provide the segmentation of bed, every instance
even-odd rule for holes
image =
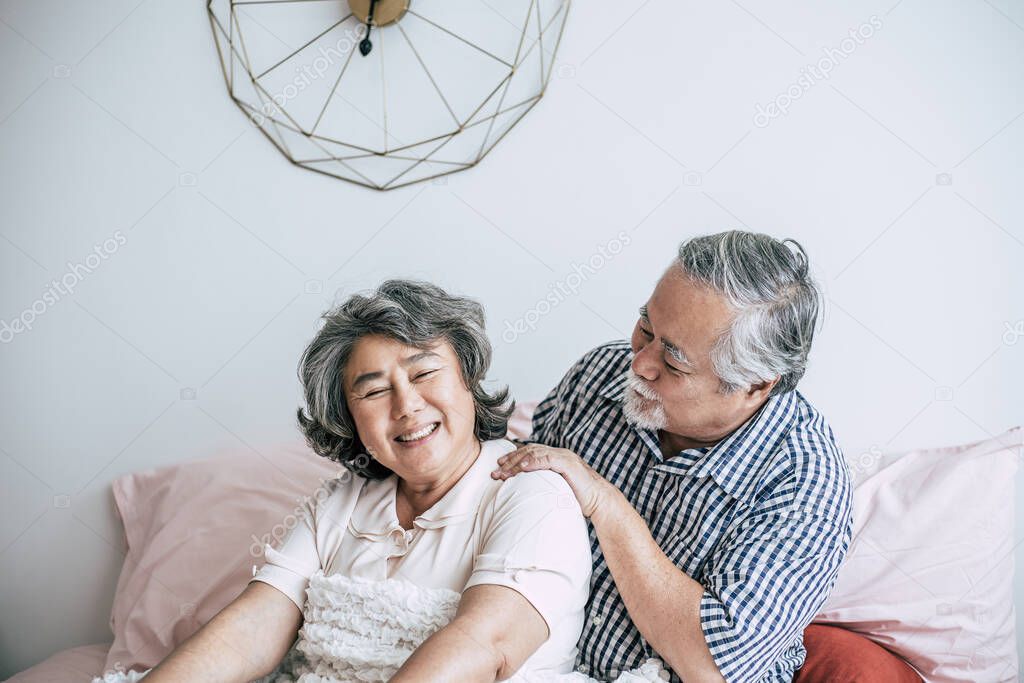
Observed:
[[[832,683],[989,681],[999,683],[1018,680],[1012,561],[993,566],[989,558],[1005,555],[1014,538],[1015,479],[1022,439],[1020,427],[985,441],[947,448],[887,454],[876,452],[849,459],[855,486],[855,539],[831,596],[803,636],[809,657],[795,679],[799,683]],[[247,450],[125,475],[112,482],[113,500],[124,526],[128,548],[111,608],[112,641],[67,648],[9,679],[16,683],[88,683],[105,672],[149,669],[238,595],[262,560],[263,542],[276,543],[286,532],[297,504],[339,473],[338,465],[315,456],[302,444],[287,444],[271,449],[272,460]],[[529,423],[522,415],[509,426],[512,437]],[[968,508],[949,506],[949,500],[974,500]]]

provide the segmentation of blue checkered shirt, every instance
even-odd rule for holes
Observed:
[[[726,681],[789,682],[806,657],[801,634],[829,594],[850,543],[852,528],[852,493],[848,468],[828,424],[798,391],[771,396],[759,411],[727,438],[711,447],[684,450],[669,458],[662,457],[657,432],[632,427],[625,420],[621,404],[632,353],[626,341],[606,343],[583,356],[538,407],[534,415],[532,441],[572,450],[621,491],[646,521],[655,540],[676,566],[705,587],[700,606],[701,627],[714,660]],[[619,672],[639,666],[649,657],[659,657],[630,620],[591,526],[591,540],[594,568],[585,624],[579,645],[578,670],[600,679],[613,679]]]

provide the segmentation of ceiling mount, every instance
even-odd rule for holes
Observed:
[[[349,6],[351,11],[359,21],[365,24],[368,22],[370,8],[373,4],[373,27],[385,27],[398,21],[406,14],[410,4],[409,0],[378,0],[374,2],[370,0],[349,0]]]

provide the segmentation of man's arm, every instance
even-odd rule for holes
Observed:
[[[756,680],[768,670],[807,625],[826,598],[848,549],[850,519],[787,510],[769,511],[748,516],[718,547],[705,572],[707,587],[691,579],[666,556],[651,535],[646,523],[619,490],[600,476],[571,451],[534,444],[500,457],[494,478],[506,479],[521,472],[549,469],[565,477],[585,514],[592,522],[613,579],[634,624],[647,641],[685,681]]]
[[[645,521],[617,489],[613,489],[591,517],[606,562],[632,621],[651,647],[663,657],[670,668],[688,683],[717,682],[724,681],[707,644],[702,627],[701,604],[705,588],[682,571],[664,554],[653,538]]]
[[[676,567],[662,551],[651,535],[646,523],[620,491],[600,476],[571,451],[534,444],[519,449],[498,459],[500,469],[491,474],[493,478],[507,479],[521,472],[549,469],[562,475],[597,533],[606,561],[632,620],[640,632],[676,673],[686,681],[722,681],[701,629],[700,604],[705,589]]]

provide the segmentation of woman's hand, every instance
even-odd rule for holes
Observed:
[[[559,474],[566,480],[573,492],[585,517],[590,518],[611,494],[615,489],[608,481],[603,478],[571,450],[551,447],[540,444],[528,444],[500,457],[497,462],[501,467],[492,472],[492,478],[504,480],[523,472],[548,469]]]

